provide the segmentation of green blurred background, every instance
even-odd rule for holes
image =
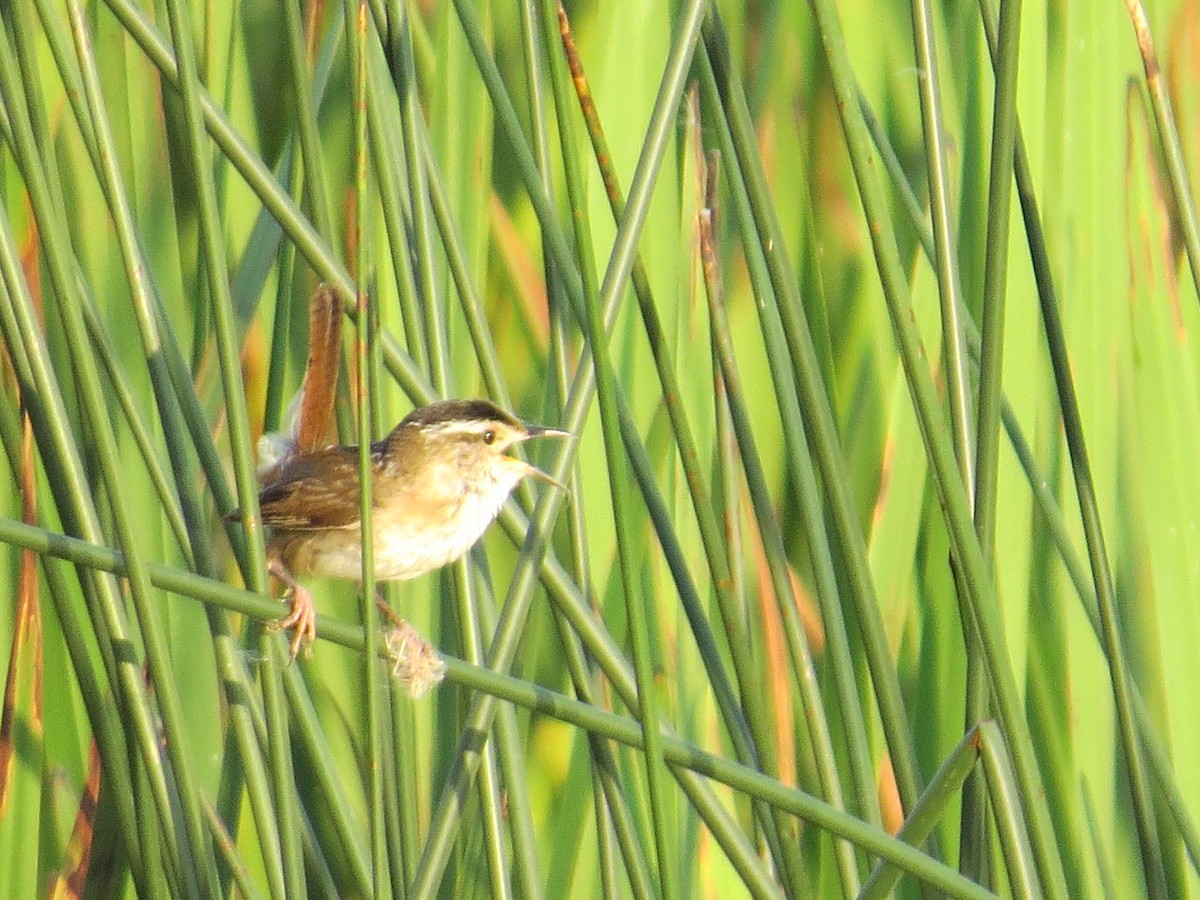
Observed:
[[[1191,896],[1200,891],[1200,426],[1196,188],[1200,150],[1200,3],[1108,3],[606,3],[523,1],[34,0],[0,6],[0,284],[5,356],[0,422],[10,477],[0,479],[0,579],[14,587],[0,611],[0,660],[7,662],[0,762],[0,896],[885,896]],[[382,435],[409,410],[438,396],[488,396],[527,420],[572,429],[578,440],[528,450],[570,490],[525,485],[469,560],[384,593],[450,660],[448,682],[415,701],[390,677],[374,610],[350,584],[315,583],[322,640],[289,665],[262,565],[262,534],[219,519],[255,495],[254,441],[283,425],[304,371],[308,298],[320,282],[333,284],[349,309],[338,416],[343,443]],[[577,68],[572,80],[560,29],[568,19]]]

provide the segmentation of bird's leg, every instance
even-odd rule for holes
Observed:
[[[273,556],[267,562],[268,572],[288,585],[290,612],[287,616],[270,623],[271,628],[284,630],[295,629],[289,645],[290,657],[294,660],[302,647],[306,648],[316,640],[316,615],[311,593],[297,581],[280,558]]]
[[[408,624],[404,619],[400,618],[396,612],[390,607],[379,593],[376,593],[374,598],[376,606],[383,615],[387,619],[395,626],[400,627]]]

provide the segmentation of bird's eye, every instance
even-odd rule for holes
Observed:
[[[494,431],[490,429],[483,432],[482,438],[485,444],[490,445],[494,443],[496,436]]]

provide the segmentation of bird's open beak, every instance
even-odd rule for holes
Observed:
[[[548,436],[571,437],[572,433],[561,429],[532,425],[526,425],[527,435],[521,440],[526,440],[531,438]]]
[[[573,437],[572,433],[561,429],[532,425],[526,425],[527,434],[521,438],[522,441],[537,437]],[[532,464],[526,463],[528,475],[537,477],[565,491],[568,489],[563,484]]]

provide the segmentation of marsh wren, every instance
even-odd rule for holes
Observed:
[[[524,424],[487,400],[446,400],[413,410],[384,438],[371,445],[374,573],[378,580],[401,580],[416,577],[457,560],[479,540],[517,484],[529,474],[561,487],[554,479],[529,463],[504,453],[510,446],[537,436],[569,436],[567,431]],[[297,576],[361,580],[362,566],[358,446],[336,446],[290,457],[268,473],[258,499],[264,524],[270,528],[267,545],[268,571],[290,586],[292,611],[276,625],[295,629],[290,647],[292,656],[316,638],[315,613],[310,592],[298,582]],[[226,518],[240,518],[238,510]]]

